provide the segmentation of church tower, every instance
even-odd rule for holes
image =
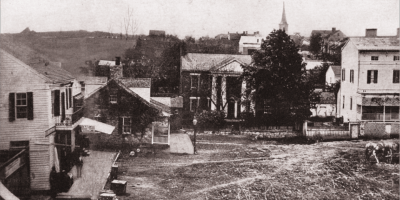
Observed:
[[[288,24],[286,20],[285,9],[285,5],[283,1],[283,8],[282,19],[279,25],[279,29],[285,31],[287,34],[288,32]]]

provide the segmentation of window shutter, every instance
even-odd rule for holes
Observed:
[[[9,93],[9,120],[10,122],[15,121],[15,93]]]
[[[370,84],[371,82],[371,72],[369,69],[367,72],[367,84]]]
[[[31,92],[27,92],[27,119],[29,120],[33,120],[34,117],[33,112],[33,93]]]
[[[66,108],[67,110],[70,106],[69,97],[70,95],[69,90],[70,89],[66,88]]]
[[[63,91],[61,94],[61,121],[64,121],[65,119],[65,95]]]
[[[122,118],[120,117],[118,117],[118,134],[122,134],[123,130],[122,129],[123,124],[122,123]]]
[[[54,116],[60,116],[60,90],[55,90],[54,109]]]
[[[378,72],[376,69],[374,72],[374,83],[377,83],[378,81]]]
[[[72,107],[73,103],[71,102],[73,102],[72,93],[72,89],[71,88],[67,89],[69,90],[69,108]]]

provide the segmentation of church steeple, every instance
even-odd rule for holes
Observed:
[[[286,20],[285,7],[285,5],[283,1],[283,8],[282,19],[279,25],[279,29],[285,31],[287,34],[288,30],[288,24]]]

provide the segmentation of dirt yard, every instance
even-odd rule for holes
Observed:
[[[376,164],[373,158],[367,163],[364,156],[364,147],[367,141],[339,141],[308,144],[304,140],[281,141],[252,141],[243,136],[222,136],[200,135],[198,139],[198,155],[179,155],[160,152],[155,154],[143,153],[136,157],[130,157],[125,153],[119,161],[119,179],[128,181],[127,194],[123,196],[119,196],[118,199],[254,199],[399,199],[399,162],[398,155],[394,160],[394,164],[383,163]]]

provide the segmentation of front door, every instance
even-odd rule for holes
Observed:
[[[235,104],[233,100],[233,102],[231,101],[229,101],[227,107],[228,105],[228,109],[227,118],[229,119],[233,119],[234,117],[235,108]]]
[[[358,138],[359,132],[359,124],[350,124],[351,139],[352,138]]]

